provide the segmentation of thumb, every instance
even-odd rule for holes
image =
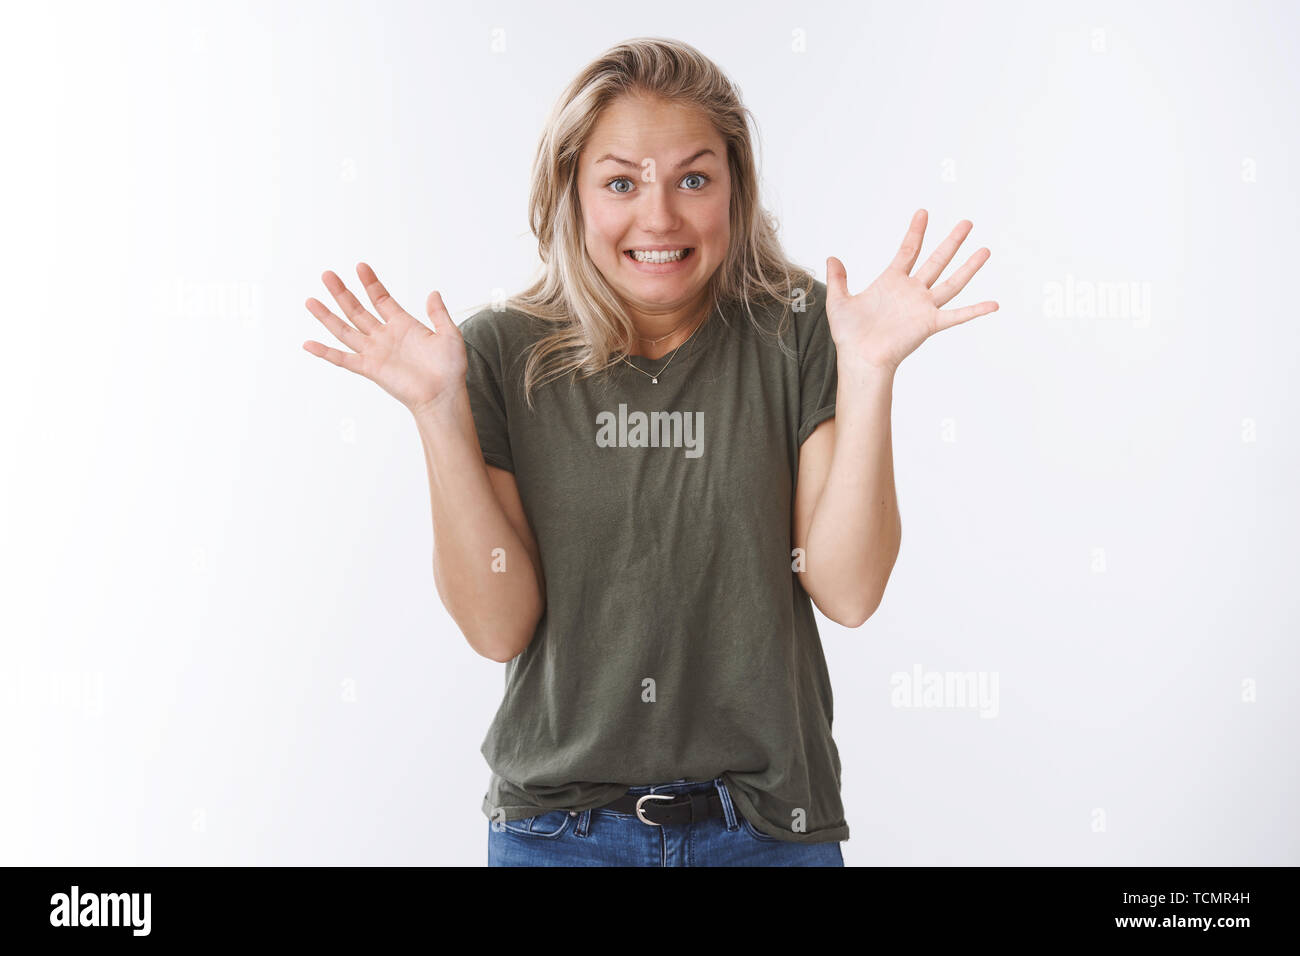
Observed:
[[[430,320],[435,334],[457,329],[449,314],[442,299],[440,292],[435,290],[430,293],[426,302],[426,311]]]
[[[849,297],[849,293],[847,285],[847,275],[843,263],[837,258],[832,256],[827,258],[826,278],[828,305]]]

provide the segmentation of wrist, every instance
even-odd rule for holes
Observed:
[[[891,386],[898,366],[878,364],[859,359],[852,359],[842,355],[837,358],[837,375],[843,381],[865,387]]]
[[[457,388],[449,388],[433,398],[412,406],[407,407],[416,420],[443,420],[457,417],[463,406],[468,408],[468,392],[464,386]]]

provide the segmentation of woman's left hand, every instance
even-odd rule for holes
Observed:
[[[934,333],[999,309],[996,300],[962,308],[940,310],[942,306],[959,293],[990,256],[988,248],[980,248],[957,272],[937,286],[933,286],[972,228],[970,220],[963,220],[913,275],[911,271],[920,253],[928,216],[923,208],[915,214],[896,257],[874,282],[857,295],[849,295],[845,267],[835,256],[827,259],[827,313],[829,328],[839,359],[893,373],[904,358]]]

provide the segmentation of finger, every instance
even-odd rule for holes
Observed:
[[[344,313],[362,333],[369,333],[382,327],[382,323],[367,311],[362,304],[346,287],[336,274],[327,270],[322,276],[322,280]]]
[[[916,273],[916,277],[922,280],[927,288],[933,285],[951,261],[956,252],[969,233],[974,224],[968,220],[962,220],[945,241],[937,248]]]
[[[375,308],[386,321],[392,321],[404,315],[404,311],[379,280],[373,270],[365,262],[357,264],[357,272],[366,293]]]
[[[435,290],[429,294],[426,303],[426,310],[434,332],[438,333],[452,330],[459,331],[446,308],[439,291]]]
[[[911,223],[898,252],[891,263],[890,268],[899,269],[905,274],[909,274],[916,261],[921,249],[928,216],[926,209],[919,209],[913,216]]]
[[[943,330],[965,322],[977,317],[997,311],[1000,305],[995,301],[987,301],[980,304],[957,309],[940,310],[938,314],[940,318],[938,329]]]
[[[827,257],[826,276],[828,307],[850,297],[847,285],[847,277],[846,270],[842,262],[835,257]]]
[[[346,352],[324,345],[313,340],[309,340],[303,343],[304,349],[312,354],[325,359],[335,365],[361,374],[361,357],[355,353]]]
[[[956,296],[966,285],[973,276],[988,260],[991,254],[987,248],[982,248],[972,255],[962,267],[949,278],[932,289],[935,305],[942,306]]]
[[[359,332],[336,315],[323,304],[313,297],[309,297],[305,303],[308,310],[341,342],[356,352],[362,352],[364,344],[364,334]]]

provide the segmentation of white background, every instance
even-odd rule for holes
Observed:
[[[304,339],[338,344],[302,305],[332,268],[356,290],[355,263],[366,260],[413,315],[436,287],[461,321],[500,290],[521,290],[537,262],[526,220],[528,176],[542,122],[568,79],[610,45],[637,35],[673,36],[699,47],[735,79],[759,122],[764,193],[791,256],[823,276],[826,255],[841,257],[856,293],[890,261],[915,208],[931,212],[924,256],[963,217],[975,226],[956,263],[986,245],[993,257],[953,306],[996,298],[1002,310],[934,337],[904,362],[896,381],[892,429],[904,543],[882,607],[860,630],[819,621],[832,673],[851,864],[1297,864],[1297,409],[1292,386],[1300,340],[1289,287],[1297,251],[1295,6],[1284,3],[573,4],[223,3],[11,4],[0,44],[3,99],[4,451],[0,458],[0,864],[484,864],[489,824],[479,808],[490,773],[478,749],[502,694],[504,666],[475,655],[440,604],[432,582],[429,489],[411,415],[374,384],[304,352]],[[997,678],[997,711],[897,707],[891,677],[918,669]],[[1119,311],[1089,312],[1086,294],[1101,287],[1140,291]]]

